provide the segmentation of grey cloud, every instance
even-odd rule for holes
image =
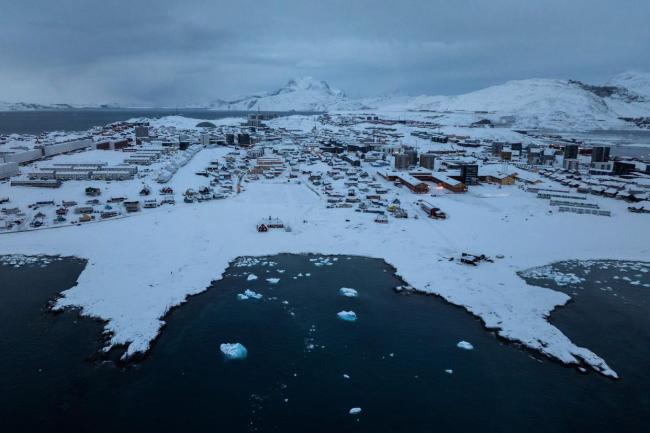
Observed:
[[[357,97],[396,91],[413,94],[459,93],[508,80],[532,77],[574,78],[598,82],[626,69],[650,69],[650,3],[643,0],[526,0],[459,0],[347,1],[270,0],[266,1],[152,0],[26,0],[22,1],[0,0],[0,100],[47,102],[113,102],[151,104],[180,104],[204,101],[270,89],[295,76],[308,75],[321,78]]]

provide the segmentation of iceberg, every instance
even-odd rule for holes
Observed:
[[[350,409],[349,412],[350,415],[355,415],[361,413],[362,409],[359,407],[354,407]]]
[[[247,357],[247,349],[240,343],[223,343],[219,346],[221,351],[227,359],[243,359]]]
[[[353,298],[358,296],[358,294],[357,290],[350,288],[349,288],[344,287],[339,289],[339,293],[343,296]]]
[[[256,280],[258,278],[254,273],[253,275],[252,273],[248,275],[247,280],[248,281]]]
[[[266,281],[271,284],[276,284],[281,280],[278,278],[267,278]]]
[[[353,311],[342,311],[336,314],[338,315],[338,316],[341,320],[353,322],[357,320],[357,316],[355,312]]]
[[[242,293],[238,294],[237,297],[239,300],[256,299],[260,299],[264,296],[262,294],[252,291],[254,290],[247,289]]]
[[[458,348],[466,350],[473,350],[474,348],[472,344],[468,342],[464,341],[460,341],[457,345]]]

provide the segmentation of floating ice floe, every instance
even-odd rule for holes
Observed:
[[[358,296],[358,294],[357,290],[350,288],[349,288],[344,287],[339,289],[339,293],[343,296],[352,298]]]
[[[521,273],[522,277],[526,278],[545,279],[552,280],[559,286],[563,286],[573,284],[578,284],[583,283],[585,279],[572,273],[564,273],[552,268],[551,264],[546,266],[530,269]]]
[[[250,267],[259,264],[259,259],[258,259],[251,257],[242,257],[237,260],[234,264],[235,267]]]
[[[362,409],[359,407],[354,407],[350,409],[349,412],[350,415],[355,415],[361,413]]]
[[[247,289],[242,293],[238,294],[237,296],[239,300],[256,299],[260,299],[264,296],[262,294],[255,292],[249,289]]]
[[[352,322],[357,320],[357,316],[355,312],[353,311],[340,311],[337,315],[341,320],[348,321]]]
[[[254,273],[253,275],[252,273],[248,275],[247,280],[248,281],[256,280],[258,278]]]
[[[223,343],[219,346],[221,351],[227,359],[243,359],[247,357],[247,349],[240,343]]]
[[[332,266],[333,262],[337,260],[337,258],[323,257],[317,257],[319,258],[315,258],[309,259],[314,265],[319,267],[322,266]]]
[[[457,343],[457,347],[461,349],[468,350],[473,350],[474,348],[472,344],[466,341],[461,341]]]
[[[271,284],[277,284],[280,280],[280,278],[267,278],[266,281]]]
[[[17,254],[10,255],[0,255],[0,265],[4,265],[11,266],[17,268],[28,265],[33,265],[37,266],[44,267],[50,263],[55,260],[62,260],[62,257],[54,257],[38,255],[32,256]]]
[[[443,371],[445,371],[445,373],[449,374],[453,374],[453,370],[451,369],[447,369]]]
[[[343,376],[342,374],[343,378],[348,379],[351,377],[347,374],[343,374]]]

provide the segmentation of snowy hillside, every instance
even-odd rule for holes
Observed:
[[[25,111],[44,110],[65,109],[74,108],[73,106],[66,104],[40,104],[34,103],[16,102],[16,103],[0,101],[0,111]]]
[[[349,99],[341,90],[331,88],[325,81],[316,80],[310,77],[305,77],[297,80],[291,79],[282,87],[276,91],[243,97],[232,101],[224,101],[220,100],[212,103],[210,108],[221,110],[237,110],[302,111],[353,110],[365,108],[361,102]]]
[[[22,102],[10,102],[0,101],[0,112],[5,111],[26,111],[49,110],[83,109],[92,109],[115,108],[127,108],[121,105],[113,103],[111,104],[69,104],[65,103],[55,104],[46,104]]]
[[[629,71],[617,75],[613,77],[608,81],[607,85],[615,86],[627,89],[628,91],[646,99],[646,100],[650,100],[650,73],[648,72]]]
[[[632,125],[619,119],[621,117],[650,117],[650,74],[638,73],[624,73],[613,78],[611,82],[603,86],[594,86],[571,80],[533,79],[513,81],[458,96],[425,96],[377,100],[366,100],[374,108],[393,111],[416,110],[485,112],[483,116],[496,121],[507,119],[513,126],[523,128],[590,129],[627,128]]]

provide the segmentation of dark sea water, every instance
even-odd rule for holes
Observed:
[[[583,374],[495,338],[474,316],[433,296],[396,294],[393,287],[404,284],[382,260],[341,256],[281,255],[254,260],[241,260],[227,270],[224,278],[170,313],[162,334],[144,359],[124,365],[114,362],[115,355],[97,356],[102,344],[100,322],[78,317],[78,312],[49,313],[46,304],[59,292],[73,285],[85,262],[75,259],[55,260],[45,266],[30,264],[19,268],[0,264],[0,417],[3,432],[137,431],[142,432],[434,432],[644,432],[650,420],[648,397],[648,289],[612,278],[622,270],[610,268],[581,275],[587,281],[561,289],[578,293],[574,302],[554,313],[551,320],[572,338],[602,355],[623,378],[616,382],[591,371]],[[247,359],[226,361],[218,347],[223,342],[240,342],[248,348]],[[237,295],[248,288],[264,295],[260,300],[238,300]],[[358,316],[357,322],[343,322],[335,313],[352,309]],[[342,286],[358,289],[359,298],[344,298],[337,292]],[[647,283],[649,275],[630,270],[629,276]],[[463,339],[475,345],[470,352],[455,347]],[[351,407],[362,407],[360,415],[348,415]],[[272,277],[281,278],[275,285],[265,280]],[[248,273],[260,278],[247,282]],[[538,277],[536,284],[552,284]]]
[[[199,109],[140,109],[70,109],[64,110],[14,111],[0,112],[0,134],[38,134],[51,131],[84,131],[96,126],[103,126],[111,123],[140,117],[155,118],[172,115],[179,115],[190,118],[212,120],[229,117],[244,117],[251,112],[241,111],[219,111]],[[278,112],[282,115],[295,114],[312,114],[314,113]]]

